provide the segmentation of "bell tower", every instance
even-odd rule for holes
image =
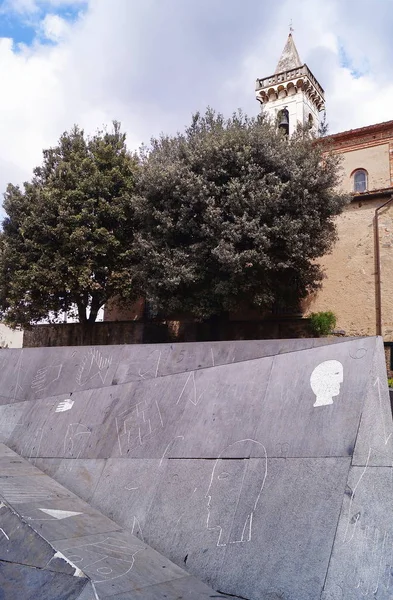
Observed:
[[[262,111],[270,116],[284,132],[290,135],[295,131],[298,124],[309,125],[314,131],[318,130],[320,119],[319,113],[324,109],[324,91],[305,63],[302,64],[294,42],[291,29],[283,51],[274,74],[270,76],[256,81],[256,98],[261,104]]]

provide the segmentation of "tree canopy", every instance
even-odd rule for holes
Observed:
[[[305,129],[287,138],[263,117],[248,118],[240,112],[227,119],[210,109],[203,115],[196,114],[183,134],[162,135],[140,150],[139,157],[129,154],[119,123],[115,122],[111,131],[101,131],[89,138],[77,126],[62,135],[57,146],[43,152],[43,164],[34,170],[34,177],[21,188],[10,184],[5,192],[3,231],[0,236],[0,313],[8,324],[24,326],[50,317],[56,321],[61,313],[76,314],[81,323],[94,322],[101,307],[111,298],[128,301],[139,296],[147,299],[165,316],[184,313],[203,319],[239,309],[256,308],[263,311],[279,305],[294,306],[320,285],[323,275],[317,259],[330,251],[336,239],[335,216],[340,213],[348,198],[336,191],[339,181],[339,157],[331,153]]]
[[[199,318],[206,318],[248,306],[268,311],[276,304],[294,305],[319,287],[323,274],[317,259],[330,251],[337,237],[334,217],[342,211],[348,199],[337,191],[340,176],[338,156],[324,151],[324,146],[303,129],[288,138],[262,117],[248,119],[240,111],[228,119],[210,109],[204,115],[196,114],[184,134],[165,135],[153,140],[150,147],[142,152],[135,207],[138,224],[134,239],[134,283],[144,289],[145,295],[163,314],[189,313]]]
[[[3,318],[11,325],[26,325],[51,316],[55,321],[61,310],[71,315],[76,312],[80,322],[94,322],[98,312],[108,299],[116,295],[126,298],[131,297],[130,276],[130,251],[134,230],[133,221],[132,198],[137,160],[126,150],[125,134],[121,132],[119,123],[114,122],[112,131],[100,131],[92,137],[86,137],[83,131],[77,127],[62,135],[57,146],[44,151],[42,165],[34,170],[34,177],[21,188],[10,184],[5,194],[4,208],[6,212],[0,242],[0,302]]]

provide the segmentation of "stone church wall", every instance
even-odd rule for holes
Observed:
[[[382,189],[390,187],[391,183],[390,176],[389,149],[389,143],[377,145],[345,152],[343,154],[343,160],[342,164],[343,174],[342,189],[349,193],[353,192],[353,179],[352,174],[357,169],[365,169],[368,174],[368,187],[369,191]]]
[[[377,200],[353,201],[337,219],[338,234],[339,238],[331,254],[324,257],[321,262],[326,274],[322,289],[314,298],[310,299],[306,313],[331,310],[337,315],[337,328],[345,330],[346,335],[376,335],[376,299],[377,279],[376,272],[374,223],[375,209],[386,202],[386,198]],[[382,331],[385,341],[393,341],[393,207],[388,207],[380,212],[379,225],[381,269],[382,314]]]

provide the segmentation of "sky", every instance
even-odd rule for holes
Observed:
[[[302,61],[306,63],[325,90],[327,117],[331,133],[393,119],[393,0],[205,0],[0,0],[0,193],[4,192],[8,182],[19,184],[32,178],[32,169],[42,162],[42,149],[55,145],[61,134],[77,124],[91,134],[114,119],[121,121],[130,149],[136,148],[161,132],[177,132],[189,124],[192,113],[210,106],[228,115],[240,107],[249,115],[256,115],[260,109],[255,97],[255,80],[273,74],[288,34],[291,20],[294,31],[293,35]]]

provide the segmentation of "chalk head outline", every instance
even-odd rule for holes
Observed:
[[[252,439],[245,439],[236,441],[224,449],[217,458],[214,464],[205,498],[207,502],[207,518],[206,525],[207,529],[218,533],[217,547],[224,546],[228,544],[250,542],[252,538],[252,529],[254,512],[257,508],[267,475],[267,453],[264,445]],[[262,464],[257,471],[251,468],[248,460],[232,460],[239,456],[251,456],[262,459]]]
[[[342,363],[336,360],[329,360],[321,363],[315,367],[310,377],[310,385],[316,397],[316,399],[313,405],[314,407],[330,405],[333,404],[333,398],[340,394],[341,385],[343,382],[343,367]]]

